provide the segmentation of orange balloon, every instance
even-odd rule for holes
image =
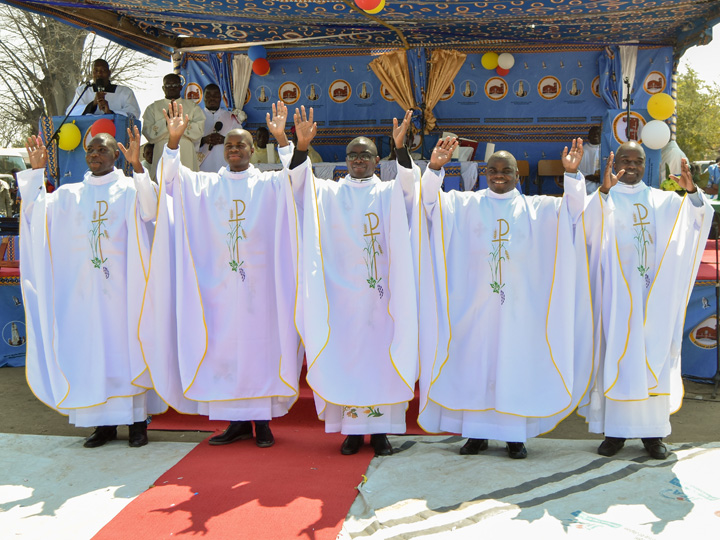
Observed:
[[[385,0],[381,0],[379,4],[378,4],[376,8],[368,10],[364,10],[369,14],[376,14],[383,10],[385,6]]]

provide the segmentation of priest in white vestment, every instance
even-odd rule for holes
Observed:
[[[592,196],[587,206],[585,222],[588,234],[588,252],[597,277],[593,291],[595,304],[602,305],[603,350],[588,397],[580,405],[579,411],[586,419],[591,433],[604,433],[605,439],[598,449],[599,455],[612,456],[622,448],[627,438],[641,438],[646,451],[655,459],[665,459],[669,453],[661,439],[671,433],[669,415],[681,408],[683,393],[680,358],[685,313],[711,223],[713,211],[705,196],[694,185],[687,161],[683,162],[679,185],[688,192],[683,196],[649,187],[642,181],[645,170],[645,152],[639,143],[632,141],[620,145],[615,156],[610,154],[599,193]]]
[[[437,335],[437,345],[432,355],[421,358],[419,425],[428,432],[455,432],[469,438],[459,453],[473,455],[488,448],[488,438],[506,442],[509,458],[520,459],[527,457],[526,440],[551,430],[572,412],[588,387],[593,358],[592,315],[581,218],[585,193],[583,179],[566,179],[564,197],[521,195],[516,188],[518,173],[516,159],[507,151],[495,152],[487,162],[488,189],[477,192],[441,191],[444,172],[440,167],[449,161],[450,154],[435,149],[422,179],[422,200],[430,225],[432,267],[419,273],[435,279],[421,283],[420,300],[436,296],[437,307],[426,300],[420,311],[420,331],[422,336]],[[563,153],[563,163],[576,169],[581,157],[581,140]],[[581,249],[575,250],[576,228]]]
[[[195,173],[180,163],[178,145],[188,125],[188,118],[176,104],[168,120],[169,139],[158,169],[160,200],[147,289],[140,328],[141,343],[158,394],[180,413],[208,415],[211,420],[230,420],[228,430],[208,441],[215,446],[252,438],[255,421],[255,444],[265,448],[275,443],[268,421],[286,414],[297,399],[301,356],[293,315],[296,295],[296,240],[294,208],[286,172],[261,172],[248,163],[253,149],[251,136],[246,130],[233,130],[226,135],[224,145],[227,166],[216,173]],[[281,155],[289,162],[292,151],[284,132],[287,110],[280,100],[267,124],[279,142]]]
[[[147,444],[147,415],[167,409],[151,389],[152,385],[142,354],[137,332],[149,258],[149,243],[145,224],[156,217],[157,190],[140,163],[140,135],[136,127],[133,133],[128,132],[130,142],[127,150],[108,134],[100,134],[88,142],[86,157],[89,170],[81,182],[64,184],[49,195],[45,190],[44,171],[47,160],[46,149],[40,138],[29,138],[27,147],[32,169],[17,174],[23,201],[22,209],[21,276],[26,309],[27,341],[26,367],[28,383],[36,396],[48,406],[69,417],[70,422],[79,427],[98,427],[83,446],[96,448],[116,438],[118,425],[130,425],[129,446],[136,447]],[[118,146],[135,171],[130,179],[113,166],[119,154]]]
[[[241,125],[230,111],[221,106],[222,99],[220,88],[215,84],[208,84],[204,90],[205,117],[204,134],[200,140],[199,155],[200,162],[199,171],[217,173],[226,164],[224,154],[224,139],[228,132],[234,129],[240,129]]]
[[[150,172],[151,178],[156,179],[156,172],[159,160],[162,155],[164,147],[168,140],[168,133],[164,111],[168,110],[171,103],[181,104],[189,119],[189,124],[180,142],[182,164],[194,171],[199,170],[197,154],[199,142],[204,133],[205,115],[202,109],[191,100],[181,98],[182,84],[180,77],[173,73],[166,75],[163,79],[163,91],[166,98],[155,101],[146,108],[143,114],[142,125],[142,133],[148,141],[154,145],[154,151],[152,165]]]
[[[299,304],[296,313],[296,322],[306,349],[308,383],[314,392],[317,412],[327,431],[347,434],[340,451],[346,455],[357,453],[364,443],[364,435],[369,434],[376,455],[389,455],[393,450],[385,434],[406,432],[405,415],[409,401],[413,398],[418,366],[418,339],[415,283],[407,213],[415,205],[412,164],[406,149],[403,156],[409,173],[404,181],[381,182],[374,172],[379,159],[375,143],[364,137],[355,138],[346,148],[348,175],[337,182],[315,178],[306,151],[316,132],[312,107],[307,118],[304,107],[294,115],[298,143],[291,165],[290,176],[302,231]],[[394,119],[393,135],[401,147],[412,115],[408,111],[401,125]]]
[[[586,191],[588,195],[593,193],[600,187],[600,165],[601,143],[601,126],[594,126],[589,129],[587,141],[582,145],[583,153],[581,161],[578,168],[579,172],[585,177]]]

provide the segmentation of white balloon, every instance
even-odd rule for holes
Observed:
[[[658,120],[652,120],[643,127],[640,135],[643,143],[647,148],[655,150],[664,148],[670,140],[671,133],[670,128],[664,121]]]
[[[498,57],[498,64],[501,68],[510,70],[514,66],[515,60],[512,54],[508,53],[501,53]]]

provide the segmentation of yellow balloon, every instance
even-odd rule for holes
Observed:
[[[385,0],[381,0],[377,7],[371,10],[364,10],[369,14],[376,14],[383,10],[385,6]]]
[[[647,109],[650,116],[657,120],[665,120],[673,115],[675,108],[675,103],[672,97],[665,93],[659,93],[652,96],[648,101]]]
[[[81,143],[81,132],[74,122],[69,124],[64,124],[60,129],[58,133],[58,145],[60,149],[67,151],[72,151]]]
[[[494,52],[488,52],[482,55],[481,62],[482,66],[486,69],[491,70],[495,70],[498,66],[498,61],[499,55]]]

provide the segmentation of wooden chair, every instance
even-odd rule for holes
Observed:
[[[537,179],[538,187],[538,194],[542,194],[542,187],[543,177],[552,177],[558,187],[563,187],[563,180],[565,172],[561,160],[540,160],[538,163]]]
[[[4,260],[6,252],[8,247],[9,241],[9,237],[5,236],[6,237],[2,237],[2,241],[0,243],[0,268],[19,268],[19,260],[8,261]]]
[[[519,181],[523,188],[523,192],[527,193],[527,181],[529,177],[530,172],[529,171],[529,162],[526,160],[517,160],[518,174]]]

